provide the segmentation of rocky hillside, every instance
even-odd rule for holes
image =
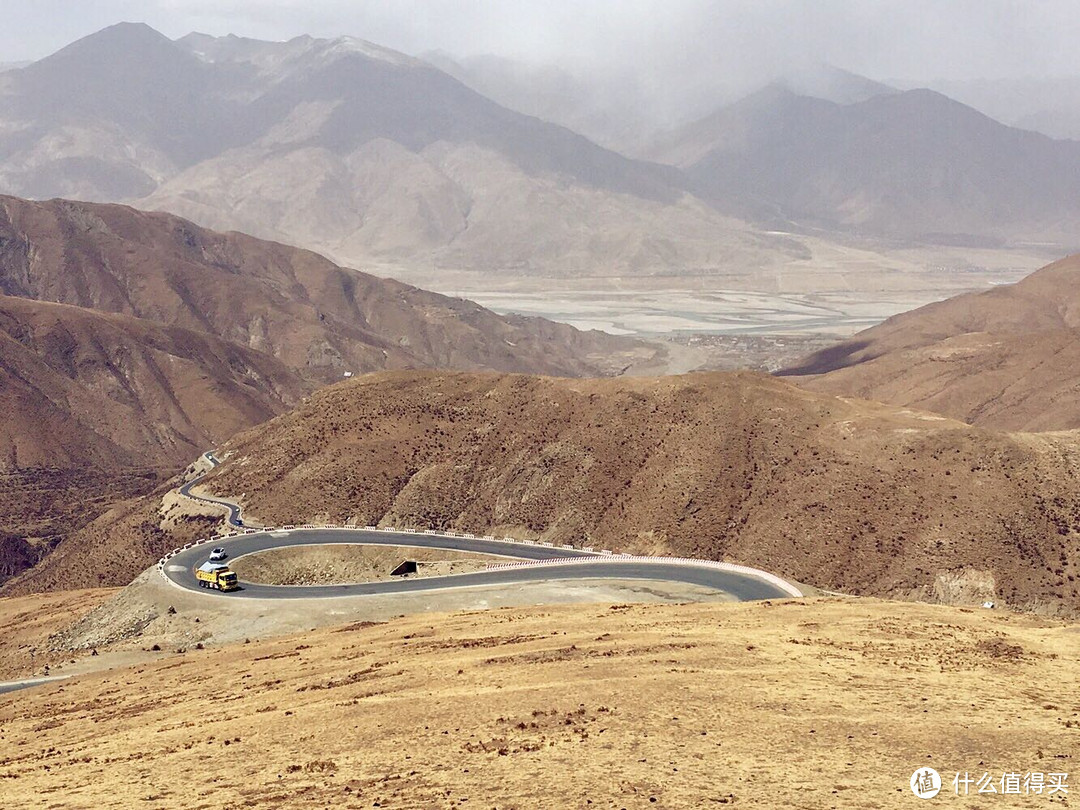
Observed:
[[[0,450],[1,526],[15,538],[0,542],[0,580],[27,567],[60,541],[101,514],[113,501],[144,492],[232,434],[285,411],[316,386],[352,373],[388,368],[437,367],[586,375],[611,373],[652,357],[656,350],[633,341],[532,318],[501,317],[470,302],[446,297],[336,266],[316,254],[240,235],[213,233],[171,215],[146,213],[122,206],[0,197]]]
[[[226,461],[207,482],[218,495],[241,495],[250,517],[272,522],[324,520],[450,528],[590,543],[594,546],[729,559],[755,565],[813,585],[858,593],[959,601],[993,600],[1054,611],[1079,608],[1080,442],[1075,435],[1026,436],[991,433],[927,414],[835,399],[757,374],[707,374],[658,379],[564,380],[517,376],[385,372],[323,389],[290,413],[237,436],[223,448]],[[97,584],[94,561],[104,550],[143,544],[143,564],[152,561],[169,538],[139,535],[137,527],[161,522],[156,499],[127,514],[122,541],[106,528],[74,538],[65,556],[44,562],[34,588]],[[119,584],[139,570],[134,559],[129,570],[112,570],[105,581]]]
[[[1014,430],[1059,430],[1080,428],[1080,256],[1073,256],[1043,268],[1018,283],[939,302],[894,317],[839,344],[819,351],[783,373],[809,389],[925,408],[980,426]]]
[[[298,373],[318,383],[340,378],[344,371],[362,372],[385,368],[434,367],[577,375],[607,374],[654,352],[635,342],[597,332],[586,333],[538,318],[501,317],[469,301],[432,294],[407,285],[339,267],[317,254],[235,233],[216,233],[169,214],[139,212],[128,207],[54,200],[42,203],[0,196],[0,293],[117,313],[202,332],[271,356]]]
[[[201,332],[126,316],[105,314],[78,307],[0,296],[0,407],[7,416],[0,427],[0,468],[6,472],[29,468],[182,467],[205,450],[243,428],[262,422],[294,405],[309,388],[302,378],[273,357]]]
[[[0,583],[29,567],[115,502],[151,490],[166,476],[236,431],[265,420],[295,404],[310,387],[304,379],[272,357],[201,332],[103,312],[0,295],[0,457]]]

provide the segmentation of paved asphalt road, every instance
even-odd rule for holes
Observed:
[[[294,546],[324,544],[367,544],[414,546],[499,555],[534,561],[571,557],[592,558],[595,562],[515,568],[468,573],[441,577],[414,578],[342,585],[312,586],[276,586],[241,583],[241,590],[221,595],[233,598],[289,599],[335,597],[413,592],[455,587],[513,585],[521,583],[565,579],[637,579],[686,583],[723,591],[741,601],[791,597],[777,586],[753,576],[710,567],[671,562],[609,559],[592,552],[535,545],[520,545],[476,539],[377,531],[304,529],[281,532],[244,535],[221,541],[231,560],[257,551]],[[193,570],[206,560],[212,544],[204,544],[180,552],[166,563],[165,574],[173,583],[203,594]]]
[[[223,499],[196,495],[191,493],[191,487],[199,483],[209,471],[207,471],[181,486],[179,490],[181,495],[195,501],[205,503],[218,505],[228,510],[227,522],[231,527],[242,527],[241,511],[238,505]],[[214,468],[220,463],[212,453],[208,452],[203,455]]]
[[[0,695],[54,681],[61,680],[69,676],[53,676],[49,677],[34,678],[17,681],[0,683]]]
[[[242,535],[221,541],[231,560],[257,551],[302,545],[353,544],[412,546],[499,555],[522,560],[540,561],[573,557],[594,560],[569,564],[525,567],[434,577],[327,586],[275,586],[241,583],[241,590],[219,595],[230,598],[283,599],[336,597],[413,592],[475,586],[511,586],[522,583],[568,579],[635,579],[684,583],[713,588],[742,601],[791,597],[779,587],[757,577],[705,566],[661,561],[621,561],[591,552],[537,545],[513,544],[480,539],[379,531],[305,529]],[[206,561],[213,544],[208,543],[182,551],[165,563],[165,575],[175,584],[198,593],[216,593],[200,589],[193,570]],[[202,480],[202,475],[181,487],[181,494],[194,500],[217,504],[228,509],[230,526],[243,526],[239,506],[222,499],[201,497],[190,493],[190,487]],[[0,695],[57,679],[53,677],[0,683]],[[218,461],[208,452],[205,458],[217,467]]]

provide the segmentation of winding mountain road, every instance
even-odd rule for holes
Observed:
[[[233,527],[244,527],[240,506],[227,500],[213,497],[196,495],[191,492],[191,488],[200,482],[210,471],[210,469],[182,485],[179,489],[181,495],[196,502],[214,505],[226,509],[228,513],[227,524]],[[211,465],[212,469],[220,464],[212,452],[208,451],[202,455]]]
[[[241,590],[224,594],[200,588],[193,570],[206,560],[212,544],[205,544],[181,550],[163,565],[163,574],[176,586],[197,592],[231,598],[279,599],[318,598],[400,593],[475,586],[513,586],[521,583],[567,579],[636,579],[677,582],[708,587],[731,595],[740,601],[792,597],[795,593],[756,575],[722,569],[705,562],[678,561],[664,558],[626,559],[581,550],[471,538],[359,529],[297,529],[247,534],[213,542],[226,548],[230,560],[271,549],[310,545],[351,544],[405,546],[498,555],[510,558],[508,562],[546,562],[542,565],[527,565],[443,576],[336,585],[306,586],[282,586],[242,583]]]
[[[591,579],[667,581],[707,587],[727,594],[740,601],[781,598],[802,595],[798,588],[767,572],[712,562],[658,557],[629,558],[580,549],[510,542],[486,538],[352,528],[305,528],[297,529],[270,529],[229,537],[179,550],[161,564],[161,572],[172,585],[191,591],[228,598],[265,599],[303,599],[403,593],[465,587],[500,586],[511,587],[529,582]],[[225,547],[231,560],[262,551],[298,546],[330,544],[390,545],[496,555],[524,565],[443,576],[321,586],[278,586],[241,582],[241,590],[224,593],[202,589],[194,570],[207,559],[212,544]],[[228,509],[228,523],[234,527],[244,527],[240,506],[224,499],[191,494],[190,488],[202,480],[206,472],[181,487],[179,492],[187,498]],[[219,462],[210,451],[203,456],[215,468]]]

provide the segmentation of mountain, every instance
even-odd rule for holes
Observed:
[[[1019,128],[1037,131],[1054,138],[1080,140],[1080,77],[1074,76],[1012,79],[936,80],[930,83],[931,87],[1000,121]]]
[[[0,583],[37,563],[66,537],[78,531],[115,503],[148,492],[163,479],[237,431],[267,419],[297,403],[310,386],[298,375],[270,356],[197,331],[77,307],[0,295],[0,462]]]
[[[613,373],[657,353],[642,343],[595,332],[585,333],[537,318],[501,317],[476,305],[342,268],[313,253],[236,234],[216,234],[172,215],[148,213],[121,206],[54,200],[42,203],[0,196],[0,454],[0,577],[18,573],[122,500],[144,494],[231,434],[284,412],[319,384],[373,369],[441,366],[578,375]]]
[[[839,344],[816,353],[783,373],[810,389],[923,408],[981,426],[1013,430],[1060,430],[1080,428],[1080,265],[1080,256],[1072,256],[1039,270],[1018,283],[946,300],[894,317]]]
[[[361,40],[300,37],[281,44],[195,34],[174,42],[145,25],[122,24],[92,35],[24,69],[0,74],[0,191],[31,198],[72,197],[96,201],[119,201],[180,214],[209,227],[238,230],[309,247],[353,263],[567,275],[593,271],[655,273],[675,267],[720,268],[734,256],[750,261],[763,250],[795,255],[794,247],[774,237],[760,236],[686,195],[682,175],[672,168],[623,158],[560,126],[508,110],[427,63]]]
[[[772,86],[667,136],[649,156],[684,168],[694,191],[730,212],[761,218],[784,218],[816,226],[882,236],[961,244],[1036,241],[1073,245],[1080,216],[1080,144],[1008,127],[929,89],[887,94],[845,105],[799,95],[781,86]]]
[[[974,576],[997,583],[993,598],[1006,603],[1080,607],[1079,586],[1057,573],[1063,555],[1066,574],[1080,573],[1074,538],[1080,535],[1080,463],[1080,434],[1031,438],[993,433],[922,413],[806,392],[774,378],[747,373],[587,381],[422,372],[375,374],[321,390],[290,413],[238,435],[224,446],[225,462],[206,482],[216,494],[243,493],[249,514],[272,523],[301,521],[318,512],[325,519],[517,534],[558,543],[576,539],[598,547],[740,561],[824,588],[864,594],[926,598],[945,582]]]
[[[788,74],[778,79],[772,84],[784,88],[797,95],[829,101],[842,105],[846,105],[865,101],[878,96],[895,94],[897,89],[889,85],[849,71],[824,63],[819,63]]]
[[[297,403],[309,387],[298,374],[266,354],[196,331],[126,316],[107,314],[72,306],[0,296],[0,401],[6,417],[0,431],[0,469],[9,472],[29,468],[183,467],[208,447]]]
[[[703,71],[692,77],[682,76],[677,84],[659,81],[645,82],[633,71],[571,70],[558,65],[542,65],[491,54],[456,57],[437,51],[422,54],[423,58],[483,95],[508,108],[567,127],[607,147],[633,157],[648,154],[652,140],[666,130],[693,122],[716,108],[721,99],[727,104],[766,84],[776,84],[798,94],[846,104],[897,91],[887,85],[825,63],[806,65],[799,70],[780,75],[749,89],[743,81],[724,73]]]
[[[512,375],[383,371],[320,389],[289,413],[239,434],[221,448],[222,463],[204,483],[219,496],[242,495],[248,518],[276,524],[311,520],[441,528],[593,545],[623,551],[725,559],[755,565],[819,587],[862,594],[955,601],[974,590],[983,598],[1056,612],[1080,609],[1075,538],[1080,534],[1080,466],[1068,463],[1080,450],[1078,433],[1037,436],[998,434],[925,413],[812,393],[765,375],[715,373],[653,379],[573,380]],[[118,515],[74,535],[8,593],[126,582],[168,548],[191,537],[161,535],[161,494],[141,499]],[[124,560],[105,569],[100,560]]]
[[[444,297],[393,281],[342,268],[316,254],[236,233],[215,233],[170,214],[141,212],[127,207],[56,200],[41,203],[0,196],[0,293],[121,314],[206,333],[273,357],[295,373],[318,383],[340,378],[345,371],[360,372],[384,368],[439,367],[579,375],[607,374],[656,352],[636,342],[598,332],[585,333],[538,318],[500,317],[469,301]]]
[[[643,87],[629,75],[608,76],[596,71],[583,76],[556,65],[536,65],[505,57],[488,54],[459,57],[436,51],[422,54],[422,58],[481,94],[512,110],[563,126],[609,148],[624,154],[632,154],[634,147],[658,128],[661,113],[653,109]]]

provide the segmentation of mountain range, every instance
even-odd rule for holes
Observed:
[[[44,550],[121,499],[150,489],[232,434],[292,408],[320,384],[372,370],[434,367],[577,375],[612,374],[655,355],[657,348],[598,332],[585,332],[537,318],[501,317],[469,301],[449,298],[340,267],[314,253],[237,234],[214,233],[173,215],[141,212],[124,206],[54,200],[42,203],[0,196],[0,408],[6,416],[0,426],[0,519],[13,538],[0,543],[0,569],[12,574],[41,557]]]
[[[422,281],[424,274],[458,269],[513,276],[702,275],[798,264],[814,253],[805,232],[819,239],[871,238],[957,244],[1073,243],[1080,212],[1080,145],[1005,126],[929,90],[902,91],[831,67],[792,77],[651,141],[643,160],[625,157],[562,126],[511,109],[467,86],[485,88],[504,101],[529,100],[520,76],[503,64],[442,65],[466,79],[466,84],[430,63],[360,40],[299,37],[284,43],[194,34],[173,41],[142,24],[121,24],[94,34],[30,65],[0,73],[0,192],[38,199],[54,197],[126,202],[148,210],[166,210],[218,230],[236,230],[313,249],[342,262]],[[583,90],[560,111],[550,103],[567,84],[555,74],[550,92],[516,106],[560,121],[584,121],[600,100]],[[645,143],[657,124],[632,124]]]
[[[284,240],[365,266],[374,263],[569,274],[604,266],[608,272],[658,272],[675,267],[717,267],[730,260],[750,261],[763,249],[793,252],[784,240],[755,233],[686,195],[682,175],[673,168],[627,159],[564,128],[504,108],[427,63],[361,40],[300,37],[282,44],[194,34],[174,42],[143,24],[121,24],[92,35],[23,69],[0,74],[0,191],[31,198],[63,197],[136,203],[141,208],[170,210],[206,226]]]
[[[590,545],[624,552],[722,559],[754,565],[820,588],[887,597],[969,602],[973,595],[1011,605],[1065,614],[1080,608],[1080,557],[1070,539],[1080,530],[1080,469],[1068,462],[1078,451],[1076,434],[1012,435],[976,428],[929,413],[809,392],[775,378],[746,372],[600,380],[578,380],[484,373],[380,372],[322,388],[290,412],[234,436],[218,449],[223,462],[201,485],[223,498],[242,494],[246,518],[276,526],[309,520],[443,529]],[[168,509],[159,494],[145,497],[69,538],[30,574],[11,583],[4,593],[125,583],[168,548],[189,541],[191,534],[160,532]]]
[[[1080,140],[1080,77],[1074,76],[1008,79],[1003,78],[964,80],[936,80],[930,83],[931,87],[1002,122],[1019,128],[1033,130],[1058,139]]]
[[[772,77],[755,87],[725,75],[705,74],[689,77],[677,86],[668,83],[660,90],[633,72],[593,70],[572,70],[558,65],[533,63],[491,54],[456,57],[441,51],[423,53],[420,57],[505,107],[567,127],[606,147],[635,158],[644,155],[657,132],[685,125],[766,85],[775,83],[801,95],[847,104],[895,91],[893,87],[824,63],[804,66],[801,70]]]
[[[54,200],[40,203],[0,196],[0,293],[120,314],[207,333],[269,355],[316,384],[339,378],[342,373],[408,367],[482,368],[572,375],[605,373],[619,369],[620,353],[631,360],[652,354],[639,343],[597,332],[584,333],[540,318],[500,317],[471,302],[429,293],[407,285],[340,267],[314,253],[234,233],[216,233],[169,214],[143,212],[123,206]]]
[[[1032,241],[1074,245],[1080,214],[1080,144],[1006,126],[936,92],[923,89],[879,94],[855,103],[841,104],[800,94],[776,84],[658,140],[648,157],[682,167],[694,192],[730,213],[764,221],[790,220],[833,231],[958,244],[999,244]]]

